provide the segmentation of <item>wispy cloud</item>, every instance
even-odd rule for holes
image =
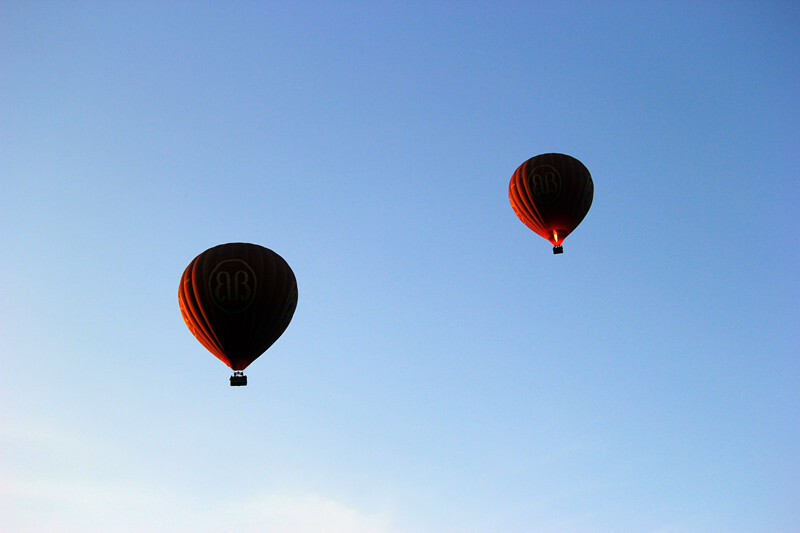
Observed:
[[[266,529],[278,533],[310,533],[314,532],[347,533],[386,533],[394,530],[390,527],[388,513],[364,513],[335,500],[315,494],[299,494],[289,495],[270,493],[264,493],[246,501],[234,502],[227,511],[238,525],[236,530],[245,531],[262,531]]]
[[[399,533],[391,527],[388,513],[365,513],[338,501],[314,494],[292,494],[264,493],[245,500],[220,500],[209,504],[159,487],[129,487],[112,484],[92,483],[64,479],[42,480],[4,479],[0,484],[0,529],[10,531],[28,531],[57,530],[67,533],[75,531],[102,531],[110,533],[128,531],[161,530],[202,533],[220,531],[290,533]]]
[[[234,499],[220,496],[211,501],[204,500],[197,492],[185,491],[166,479],[157,480],[141,476],[113,479],[103,475],[102,469],[87,469],[93,453],[105,454],[110,446],[78,432],[44,420],[9,420],[0,430],[3,460],[0,467],[0,531],[28,532],[39,531],[82,532],[101,531],[110,533],[136,531],[164,531],[201,533],[222,531],[288,533],[328,532],[333,533],[399,533],[391,525],[391,513],[385,511],[366,511],[316,492],[270,490]],[[62,467],[64,462],[74,462],[71,467]]]

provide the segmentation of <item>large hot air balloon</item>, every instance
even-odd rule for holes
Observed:
[[[509,186],[509,200],[514,211],[521,221],[532,230],[552,243],[554,254],[563,253],[562,242],[583,220],[592,205],[594,186],[589,170],[578,160],[568,155],[556,153],[548,153],[532,157],[517,168],[511,178]]]
[[[201,344],[235,372],[229,382],[233,386],[248,384],[242,371],[270,347],[284,332],[292,318],[297,304],[298,292],[296,280],[293,272],[285,260],[273,251],[255,244],[241,243],[229,243],[213,247],[198,255],[186,268],[181,278],[178,296],[181,313],[186,325]]]

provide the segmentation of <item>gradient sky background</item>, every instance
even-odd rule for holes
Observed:
[[[795,533],[800,530],[800,239],[798,235],[800,140],[800,4],[793,2],[4,2],[0,8],[0,530],[5,532],[84,531],[446,533],[524,532]],[[283,255],[299,279],[299,308],[283,337],[247,370],[248,387],[230,388],[230,371],[192,337],[178,313],[177,282],[190,259],[213,245],[234,241],[257,242]],[[593,172],[595,204],[560,256],[516,218],[507,200],[508,182],[516,166],[535,154],[554,151],[576,156]]]

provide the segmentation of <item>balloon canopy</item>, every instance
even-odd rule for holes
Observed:
[[[579,160],[564,154],[548,153],[532,157],[517,168],[511,178],[509,186],[509,199],[514,212],[525,225],[539,235],[548,240],[554,245],[554,253],[561,253],[563,240],[577,227],[587,214],[592,203],[594,188],[591,176],[587,168]]]
[[[186,267],[180,282],[178,297],[182,316],[190,331],[206,349],[235,371],[242,371],[272,345],[288,327],[297,305],[298,293],[295,275],[283,258],[271,250],[255,244],[241,243],[229,243],[213,247],[200,254]]]

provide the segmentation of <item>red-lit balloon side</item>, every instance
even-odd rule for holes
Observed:
[[[577,227],[587,214],[592,203],[594,188],[592,179],[588,169],[578,160],[565,154],[547,153],[531,158],[518,167],[512,176],[509,186],[509,199],[514,212],[523,223],[532,230],[555,245],[560,245],[567,236]]]
[[[230,243],[214,247],[200,254],[187,266],[181,279],[178,296],[182,317],[192,333],[202,345],[233,370],[243,370],[270,347],[287,328],[296,308],[298,295],[296,279],[287,262],[273,251],[258,245],[245,243]]]
[[[212,330],[195,295],[193,284],[195,266],[197,262],[196,257],[187,267],[183,273],[179,287],[179,302],[182,318],[192,334],[203,346],[230,367],[230,363],[221,345]]]

